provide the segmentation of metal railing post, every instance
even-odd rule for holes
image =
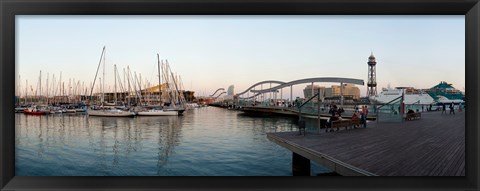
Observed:
[[[317,94],[317,105],[318,121],[318,133],[320,134],[321,123],[320,114],[320,95],[319,97],[320,93],[320,89],[318,89]]]

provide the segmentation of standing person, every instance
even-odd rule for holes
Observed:
[[[361,110],[359,110],[359,118],[360,116],[359,120],[360,124],[363,124],[363,105]]]
[[[453,111],[453,114],[455,114],[454,109],[454,103],[452,102],[449,107],[450,111],[449,114],[452,114]]]
[[[366,124],[366,120],[368,113],[368,108],[366,105],[362,107],[362,111],[363,115],[362,113],[363,122],[363,126],[365,129],[367,125]]]
[[[442,103],[442,114],[441,112],[442,116],[444,112],[446,115],[446,107],[445,103]]]
[[[360,120],[363,125],[364,122],[364,107],[362,104],[360,111]]]

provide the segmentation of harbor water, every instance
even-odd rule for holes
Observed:
[[[266,137],[266,132],[298,131],[296,119],[281,116],[261,117],[246,116],[242,112],[212,107],[206,107],[186,110],[183,116],[163,116],[151,117],[113,118],[88,116],[84,114],[54,114],[46,116],[32,116],[19,113],[15,114],[16,155],[15,168],[16,176],[291,176],[292,153],[288,150],[269,141]],[[330,172],[329,170],[312,162],[312,175]],[[316,125],[316,120],[309,120],[306,126],[312,126]]]

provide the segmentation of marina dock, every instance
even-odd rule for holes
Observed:
[[[347,130],[343,129],[336,132],[308,132],[304,135],[299,135],[299,131],[289,132],[267,133],[267,139],[287,149],[292,151],[292,167],[293,175],[310,175],[310,160],[325,166],[341,175],[348,176],[465,176],[465,111],[452,114],[441,114],[441,112],[424,112],[419,120],[384,123],[375,121],[368,123],[367,128],[363,128]]]

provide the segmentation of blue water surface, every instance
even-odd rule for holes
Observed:
[[[282,117],[254,117],[246,116],[241,112],[212,107],[206,107],[188,110],[181,116],[142,117],[126,118],[90,117],[83,114],[57,114],[46,116],[32,116],[21,114],[15,114],[16,153],[15,162],[16,176],[291,176],[291,161],[292,153],[288,150],[269,141],[266,136],[266,132],[298,131],[294,118]],[[329,170],[312,162],[312,175],[329,172]]]

